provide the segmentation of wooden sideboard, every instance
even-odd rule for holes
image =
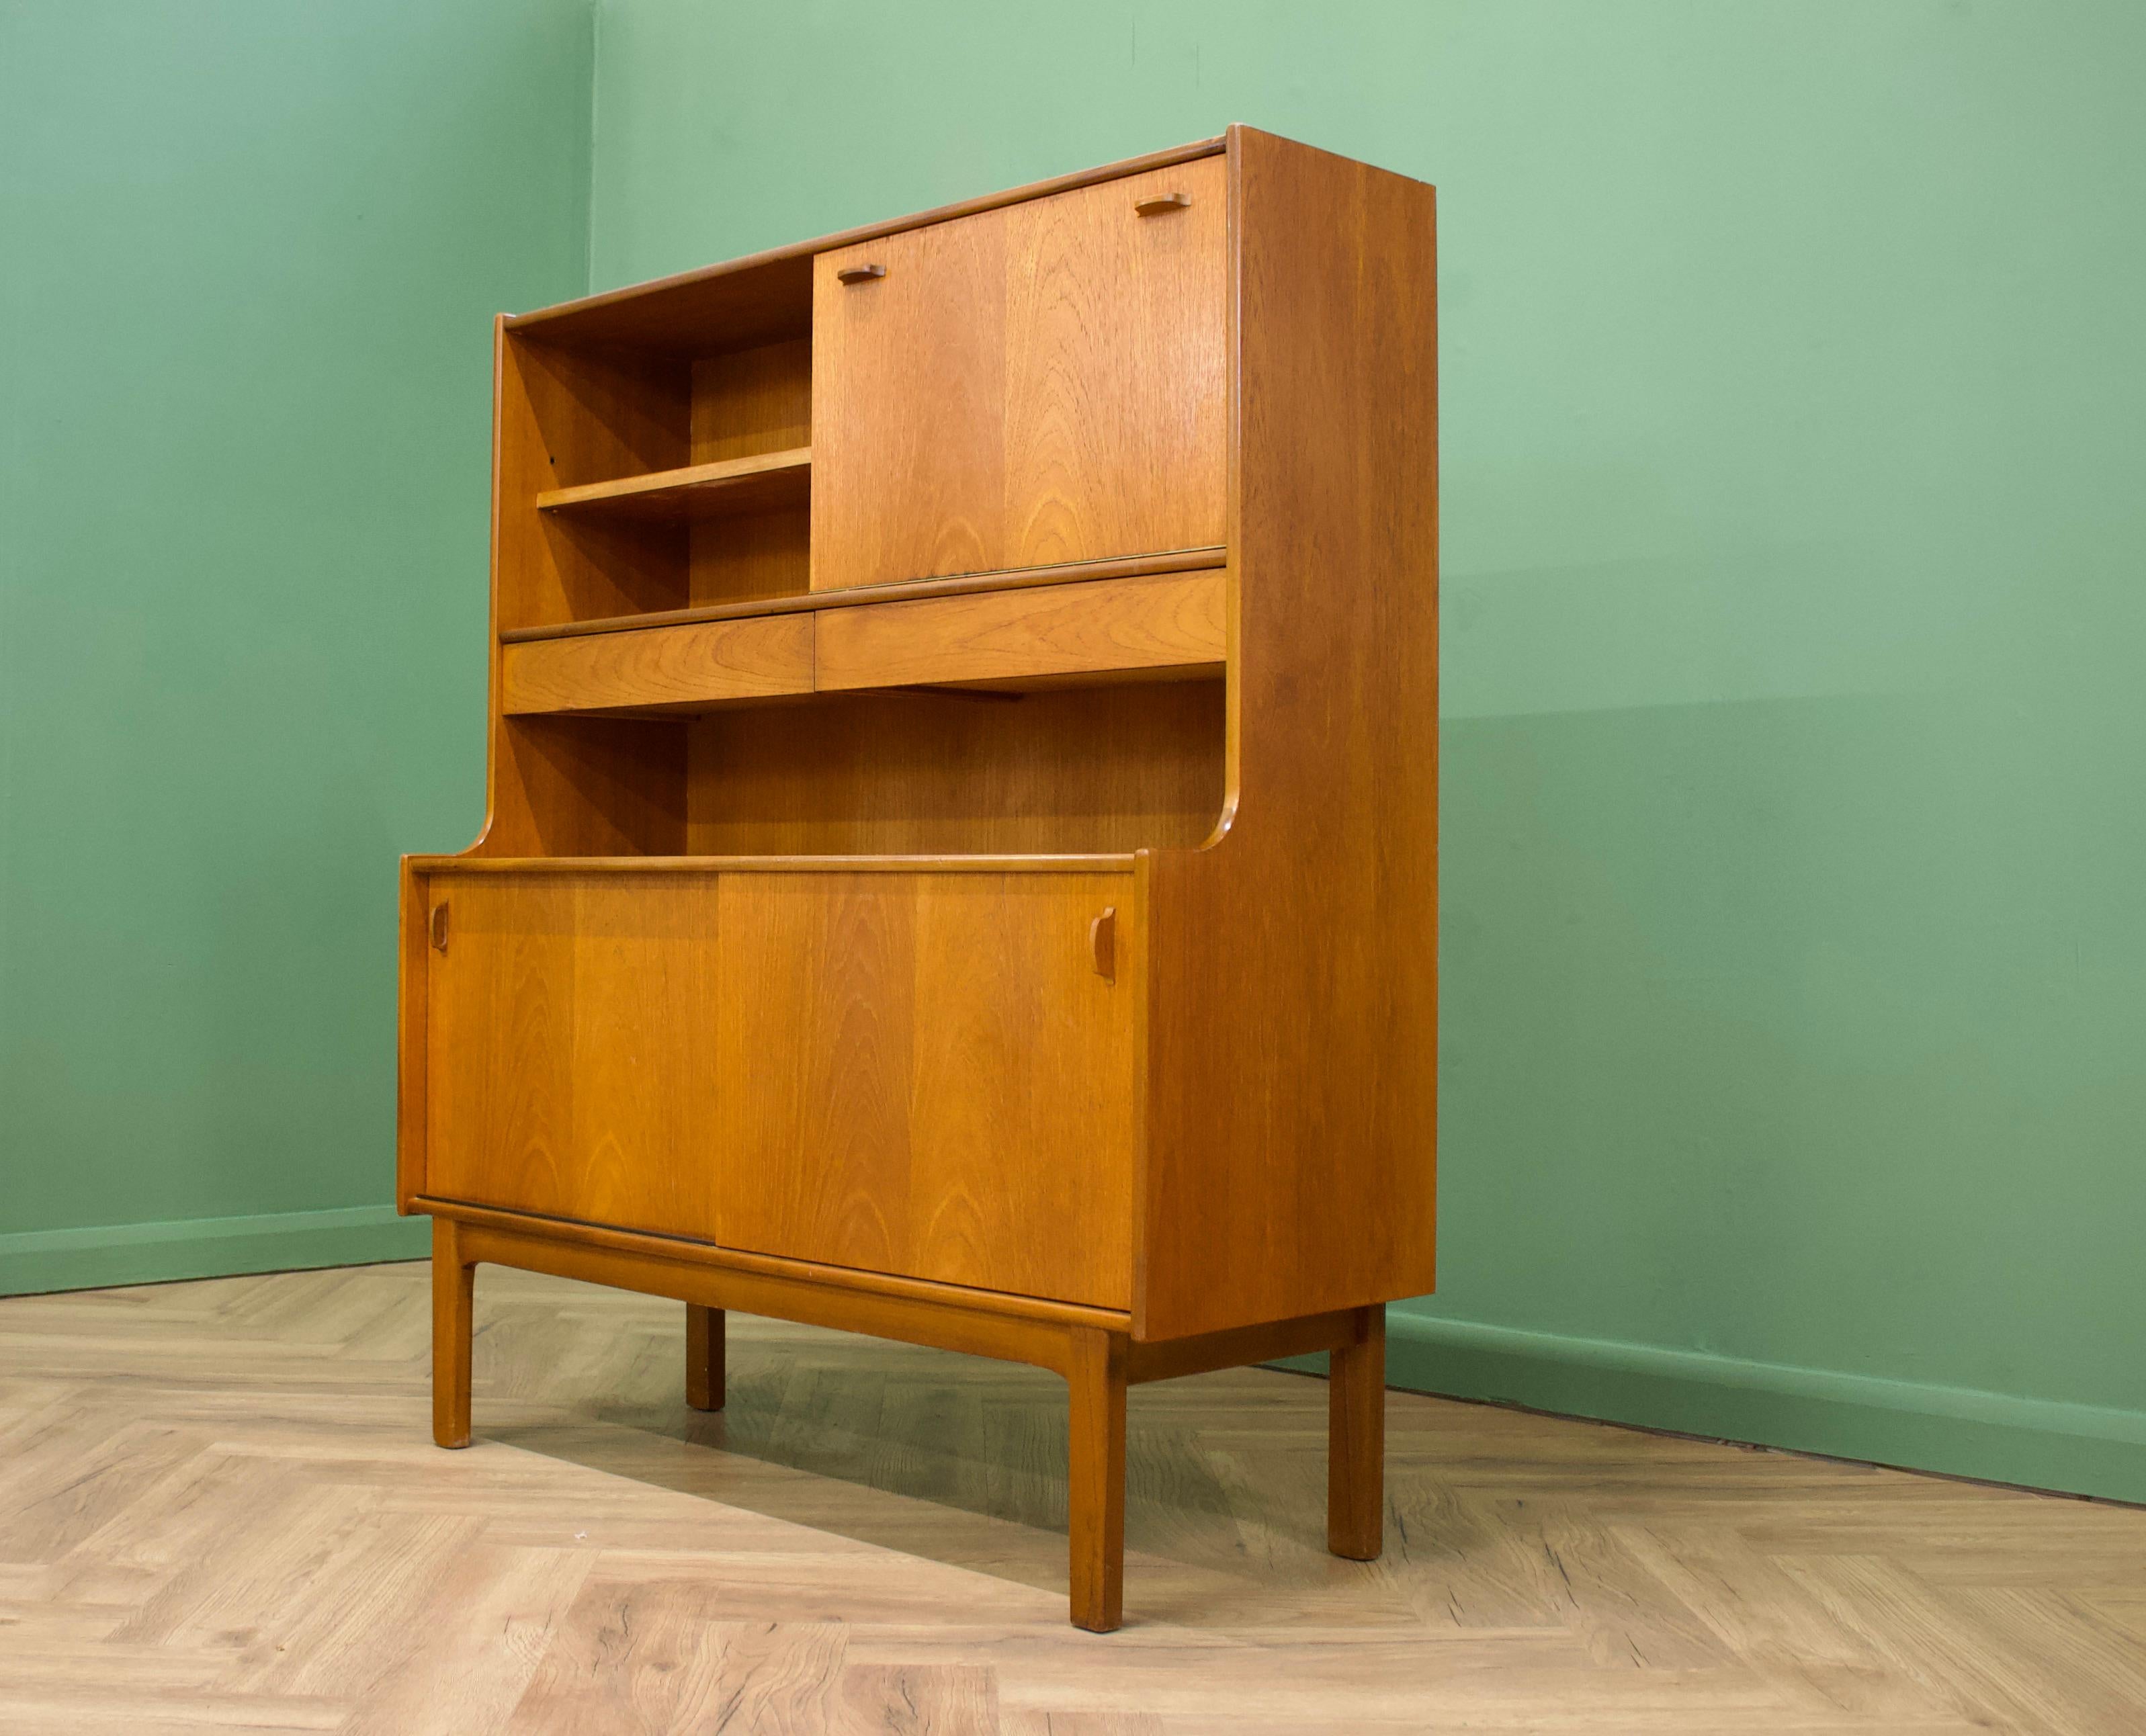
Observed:
[[[403,859],[401,887],[398,1203],[434,1219],[436,1439],[467,1443],[472,1270],[496,1261],[671,1297],[686,1304],[688,1402],[721,1407],[725,1310],[741,1309],[1045,1366],[1069,1383],[1071,1616],[1098,1631],[1120,1622],[1127,1384],[1315,1350],[1330,1353],[1330,1547],[1367,1559],[1381,1547],[1384,1304],[1433,1288],[1437,678],[1434,195],[1428,185],[1240,127],[1224,137],[497,322],[487,823],[466,853]]]

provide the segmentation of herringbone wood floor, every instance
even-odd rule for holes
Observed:
[[[1017,1732],[1027,1736],[1278,1736],[1284,1732],[2127,1733],[2146,1730],[2146,1513],[1674,1439],[1401,1394],[1390,1394],[1387,1556],[1365,1566],[1323,1550],[1324,1389],[1299,1376],[1244,1370],[1133,1391],[1125,1630],[1099,1639],[1066,1625],[1062,1387],[1037,1372],[733,1316],[730,1409],[703,1417],[681,1403],[682,1308],[487,1267],[479,1280],[476,1446],[450,1454],[428,1443],[425,1269],[412,1265],[0,1301],[0,1731],[167,1736],[220,1729],[507,1736],[654,1732]]]

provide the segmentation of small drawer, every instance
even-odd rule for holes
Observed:
[[[717,705],[811,692],[813,686],[813,629],[809,616],[795,614],[606,633],[508,645],[502,652],[502,708],[506,714],[702,710]]]
[[[1181,576],[1092,581],[991,593],[825,610],[819,615],[815,657],[817,686],[824,691],[893,686],[993,683],[1006,686],[1131,671],[1219,672],[1226,657],[1226,577],[1220,569]]]

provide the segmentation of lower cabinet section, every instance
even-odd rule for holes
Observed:
[[[1135,987],[1126,968],[1131,875],[1086,872],[620,872],[433,871],[425,881],[424,1193],[438,1197],[701,1240],[754,1252],[1112,1308],[1129,1306],[1136,1086]],[[1090,930],[1107,907],[1120,912],[1115,961]]]

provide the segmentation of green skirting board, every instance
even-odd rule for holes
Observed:
[[[89,1227],[0,1235],[0,1295],[32,1294],[218,1276],[422,1258],[429,1250],[429,1220],[398,1217],[391,1205],[372,1205],[344,1209]]]
[[[1565,1336],[1412,1314],[1403,1305],[1389,1309],[1388,1384],[1395,1388],[1439,1395],[1515,1404],[1545,1412],[2134,1503],[2146,1503],[2146,1413],[1749,1360],[1650,1345]],[[1317,1371],[1324,1359],[1311,1356],[1288,1365]]]

